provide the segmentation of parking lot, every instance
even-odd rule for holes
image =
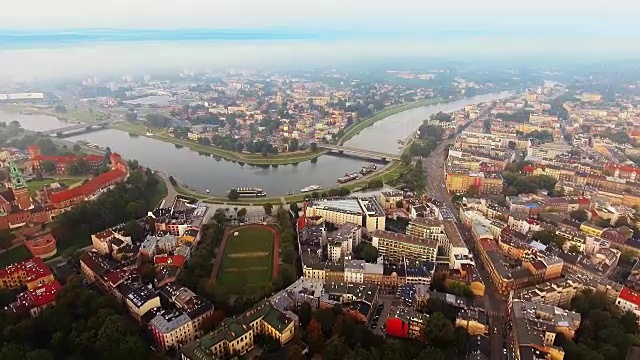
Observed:
[[[383,327],[386,327],[386,321],[391,305],[395,295],[379,295],[378,300],[378,304],[383,306],[380,308],[376,308],[375,316],[377,316],[378,320],[376,321],[376,317],[372,321],[370,328],[375,334],[382,335],[386,334]],[[375,323],[375,329],[373,326]]]

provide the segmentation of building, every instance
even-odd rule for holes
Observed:
[[[633,313],[640,322],[640,292],[624,287],[621,291],[616,300],[615,304],[624,312],[629,311]]]
[[[513,300],[510,307],[511,317],[513,324],[513,329],[511,336],[516,359],[522,360],[529,359],[556,359],[563,360],[565,350],[553,344],[558,333],[572,340],[581,322],[581,317],[579,313],[564,310],[554,306],[537,304],[520,300]]]
[[[127,171],[120,167],[117,167],[112,170],[108,171],[90,179],[85,183],[79,186],[73,188],[69,188],[58,192],[51,193],[48,198],[48,202],[52,204],[59,209],[69,207],[94,198],[117,183],[123,181],[127,175]]]
[[[174,304],[176,308],[170,309],[159,308],[152,314],[156,315],[149,322],[149,328],[153,336],[156,346],[164,351],[172,348],[176,349],[189,343],[196,340],[196,338],[203,335],[203,331],[205,320],[213,314],[213,305],[201,296],[197,295],[187,288],[182,286],[175,282],[172,282],[165,285],[160,289],[160,293],[166,302]]]
[[[128,311],[136,320],[141,321],[143,315],[145,315],[150,310],[161,306],[158,292],[151,286],[136,282],[128,282],[128,281],[119,285],[117,288],[123,298]]]
[[[359,225],[366,229],[366,231],[371,232],[378,230],[384,230],[386,214],[383,208],[374,197],[365,198],[351,197],[343,198],[315,199],[307,200],[304,205],[304,213],[306,218],[320,217],[325,221],[337,225],[342,225],[348,223]]]
[[[518,299],[536,304],[543,304],[561,307],[568,307],[573,299],[584,287],[581,283],[567,278],[561,278],[555,280],[520,289],[514,291],[513,297]]]
[[[41,258],[48,258],[54,256],[57,252],[57,241],[44,222],[39,223],[29,222],[15,234],[18,241],[24,244],[25,246],[33,256]]]
[[[405,257],[410,259],[435,262],[436,260],[438,245],[438,241],[436,240],[421,238],[415,236],[395,233],[382,230],[378,230],[372,233],[372,245],[378,249],[380,255],[390,259],[400,259]]]
[[[92,242],[93,248],[101,254],[106,255],[111,254],[115,247],[116,249],[126,244],[132,245],[131,236],[125,236],[123,231],[119,231],[118,229],[108,229],[101,232],[91,235]]]
[[[403,200],[404,196],[402,191],[383,191],[380,196],[380,202],[384,209],[384,210],[388,210],[392,209],[397,208],[396,203]]]
[[[419,339],[422,335],[422,331],[426,325],[429,317],[425,314],[418,312],[414,308],[406,306],[402,304],[392,304],[385,323],[386,324],[385,333],[390,336],[402,338],[408,338]]]
[[[351,223],[345,223],[340,226],[338,230],[328,235],[327,240],[327,252],[329,260],[333,261],[337,261],[341,258],[353,255],[353,248],[359,244],[361,240],[361,226]]]
[[[17,295],[16,301],[10,305],[11,309],[16,312],[28,311],[32,317],[37,316],[41,311],[50,306],[55,305],[57,295],[61,288],[61,286],[57,280],[53,280],[52,282],[43,284],[33,289],[25,291]]]
[[[254,348],[254,339],[257,333],[271,337],[283,345],[293,339],[295,328],[295,323],[289,312],[285,314],[276,308],[268,301],[262,301],[251,309],[238,316],[226,319],[214,330],[180,348],[181,360],[213,360],[229,356],[241,356]]]
[[[0,289],[15,289],[25,285],[28,290],[33,290],[47,284],[54,282],[54,277],[52,272],[40,258],[35,257],[19,263],[8,266],[0,270]]]

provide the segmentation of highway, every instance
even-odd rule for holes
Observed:
[[[468,249],[472,252],[476,262],[476,269],[482,281],[485,285],[484,309],[489,321],[489,334],[491,342],[491,352],[493,360],[506,360],[504,349],[509,347],[505,340],[505,335],[509,335],[506,329],[508,321],[506,298],[499,294],[491,280],[488,272],[485,268],[477,251],[470,229],[456,221],[457,226]],[[423,171],[426,177],[425,188],[427,195],[440,202],[458,218],[458,213],[445,187],[445,156],[449,147],[454,141],[450,139],[442,142],[428,157],[422,159],[423,165]],[[483,110],[476,122],[482,123],[488,117],[488,108]]]

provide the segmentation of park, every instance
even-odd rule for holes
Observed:
[[[234,295],[251,295],[263,291],[278,276],[279,250],[279,235],[274,228],[264,225],[253,224],[234,228],[228,228],[224,235],[221,248],[222,255],[216,259],[213,274],[217,288]]]

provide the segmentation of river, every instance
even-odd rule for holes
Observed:
[[[300,188],[314,183],[326,187],[335,186],[337,178],[348,172],[358,171],[364,165],[370,163],[365,160],[327,155],[319,157],[315,163],[310,161],[292,165],[282,165],[275,167],[264,167],[244,165],[222,159],[206,156],[185,148],[178,148],[174,145],[150,138],[133,136],[125,132],[110,129],[82,134],[65,138],[70,141],[84,140],[110,148],[127,159],[136,159],[142,164],[157,170],[165,171],[190,187],[201,191],[210,190],[212,194],[223,196],[230,188],[241,186],[261,187],[271,196],[280,196],[289,191],[299,192]],[[412,109],[393,115],[381,120],[346,142],[346,146],[392,153],[399,153],[397,140],[405,138],[418,128],[424,119],[440,111],[447,112],[458,110],[469,104],[484,102],[509,96],[509,91],[482,95],[451,102]],[[39,131],[61,127],[69,124],[50,116],[17,114],[0,111],[0,121],[10,122],[17,119],[25,129]]]

